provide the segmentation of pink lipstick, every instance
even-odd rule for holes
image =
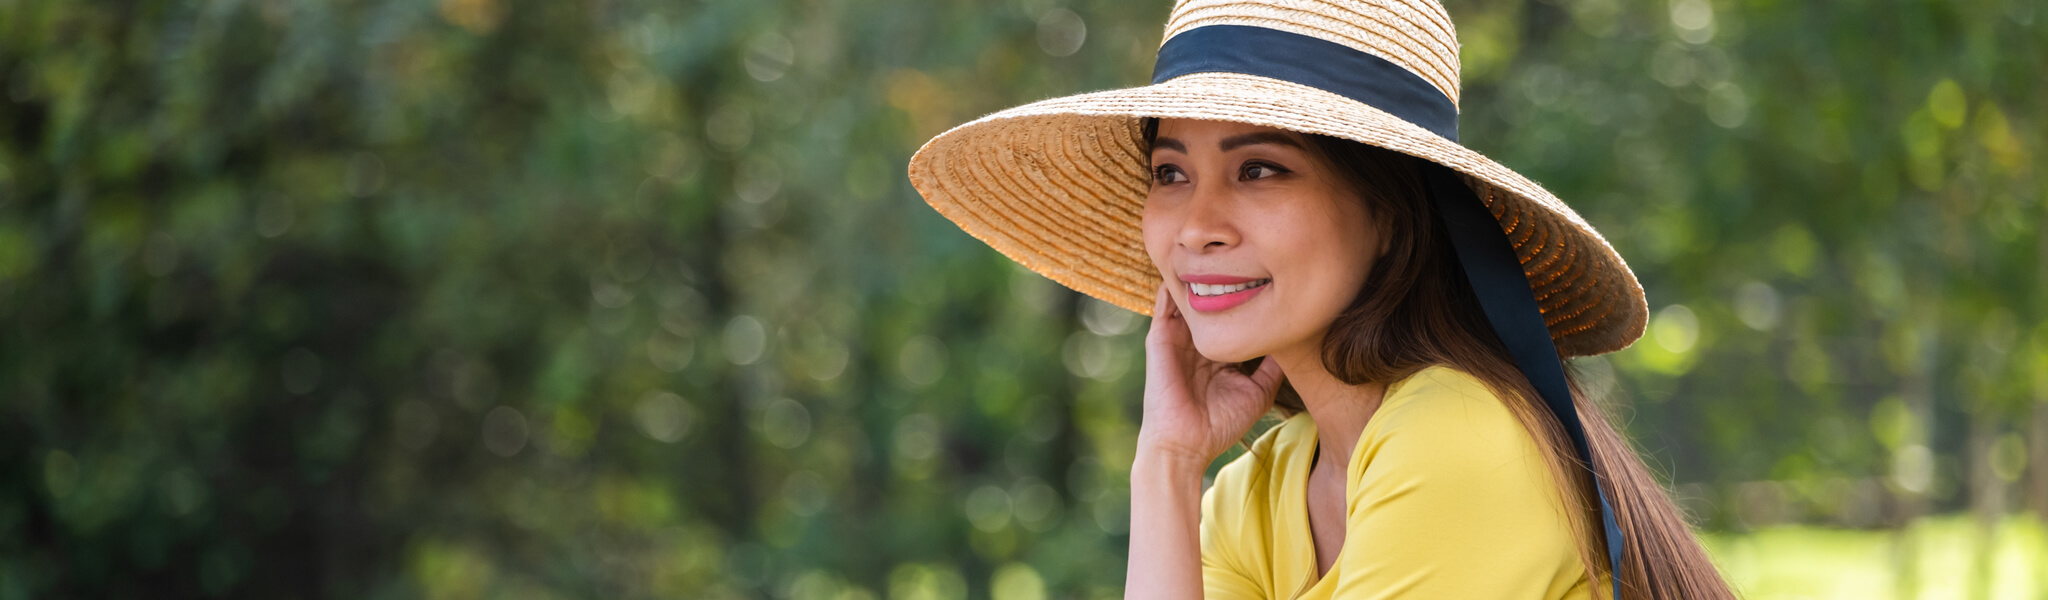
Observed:
[[[1198,312],[1207,313],[1221,312],[1245,303],[1262,292],[1270,283],[1270,279],[1266,279],[1221,275],[1185,275],[1181,277],[1186,287],[1189,308]]]

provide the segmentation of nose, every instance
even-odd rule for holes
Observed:
[[[1200,253],[1233,247],[1239,243],[1241,237],[1232,222],[1233,200],[1229,187],[1215,182],[1200,182],[1185,206],[1186,212],[1179,231],[1176,242],[1185,249]]]

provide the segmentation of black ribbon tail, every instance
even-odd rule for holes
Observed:
[[[1582,424],[1572,398],[1562,364],[1524,270],[1499,222],[1451,168],[1424,161],[1426,185],[1451,239],[1463,269],[1492,327],[1570,438],[1578,457],[1591,469],[1594,463]],[[1625,542],[1597,470],[1591,471],[1599,500],[1615,599],[1620,599],[1620,562]]]

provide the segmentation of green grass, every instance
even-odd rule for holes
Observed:
[[[2024,599],[2048,598],[2048,528],[2032,516],[2010,516],[1987,529],[1967,514],[1924,518],[1901,530],[1854,530],[1807,526],[1777,526],[1744,533],[1707,534],[1704,539],[1724,574],[1743,597],[1754,599],[1923,599],[1927,600]]]

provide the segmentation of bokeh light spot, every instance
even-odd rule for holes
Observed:
[[[963,600],[968,597],[965,580],[953,566],[941,563],[905,563],[891,570],[888,580],[890,600]]]
[[[179,467],[165,472],[159,484],[166,512],[174,516],[184,516],[192,514],[203,506],[208,498],[208,487],[198,474],[188,467]]]
[[[1652,326],[1655,339],[1659,346],[1672,353],[1683,353],[1691,350],[1697,341],[1699,324],[1697,317],[1691,309],[1681,304],[1675,304],[1666,307],[1658,312]]]
[[[1069,372],[1077,376],[1103,381],[1113,381],[1123,376],[1130,368],[1132,350],[1116,339],[1103,337],[1084,330],[1071,333],[1062,347],[1062,359]]]
[[[991,579],[991,600],[1045,600],[1046,596],[1045,584],[1037,571],[1027,564],[1012,561],[997,568]]]
[[[1934,457],[1930,449],[1923,445],[1913,444],[1900,449],[1893,455],[1892,466],[1892,482],[1902,490],[1913,493],[1925,493],[1931,488],[1935,475]]]
[[[1065,8],[1055,8],[1042,15],[1038,22],[1037,39],[1041,49],[1048,55],[1059,57],[1072,55],[1084,45],[1087,37],[1087,28],[1084,20],[1077,13]]]
[[[1770,331],[1776,327],[1780,318],[1781,300],[1777,291],[1769,284],[1759,281],[1749,281],[1737,288],[1733,304],[1737,318],[1747,326],[1760,331]]]
[[[1712,86],[1706,98],[1705,109],[1710,120],[1720,127],[1732,129],[1739,127],[1746,122],[1749,116],[1751,100],[1746,92],[1736,83],[1723,81]]]
[[[366,197],[376,193],[384,187],[386,175],[385,163],[377,154],[369,152],[357,152],[350,158],[345,172],[344,187],[352,197]]]
[[[794,513],[807,516],[817,514],[829,505],[829,491],[823,478],[815,472],[808,470],[800,470],[790,475],[785,481],[783,488],[783,495]]]
[[[642,432],[650,438],[665,443],[674,443],[684,438],[694,423],[694,411],[681,396],[667,391],[657,390],[644,395],[636,405],[634,411],[635,423]]]
[[[978,529],[993,532],[1009,525],[1012,515],[1012,501],[1007,491],[995,485],[983,485],[970,492],[964,502],[964,512],[969,521]]]
[[[1686,42],[1696,44],[1704,44],[1713,38],[1715,30],[1714,13],[1711,4],[1706,0],[1675,0],[1670,3],[1669,12],[1670,20],[1676,29],[1678,37]]]
[[[905,417],[898,422],[893,433],[893,452],[899,468],[915,467],[935,457],[940,449],[941,437],[937,421],[929,415],[921,414],[915,414]]]
[[[923,388],[936,382],[944,375],[946,366],[946,353],[944,345],[936,338],[926,335],[920,335],[907,340],[898,352],[898,372],[913,388]]]
[[[707,139],[720,149],[731,152],[740,150],[747,146],[753,135],[752,117],[744,107],[735,104],[726,106],[710,114],[706,121],[703,132]]]
[[[1993,474],[2001,480],[2007,482],[2017,481],[2024,473],[2027,465],[2027,449],[2025,440],[2017,434],[2009,433],[2003,435],[1993,444],[1987,457]]]
[[[743,63],[745,69],[749,76],[758,81],[769,82],[780,79],[794,62],[796,49],[789,39],[781,35],[773,33],[766,33],[757,37],[748,45]]]
[[[527,420],[523,414],[508,406],[499,406],[492,409],[485,417],[482,429],[482,443],[487,451],[502,457],[510,457],[520,452],[527,443],[529,433]]]
[[[657,332],[647,339],[645,346],[650,363],[662,371],[672,373],[681,371],[688,367],[694,357],[694,345],[688,340]]]
[[[765,328],[760,321],[750,316],[742,315],[730,320],[724,330],[724,343],[727,359],[736,364],[745,365],[754,363],[763,355],[767,341]]]
[[[1952,79],[1943,78],[1931,88],[1927,101],[1927,107],[1936,122],[1946,128],[1953,129],[1960,127],[1964,124],[1968,109],[1966,96],[1960,86]]]
[[[777,398],[768,402],[759,415],[758,428],[764,439],[775,446],[786,449],[794,449],[809,439],[812,429],[812,418],[809,410],[802,404],[788,398]]]
[[[261,236],[267,238],[279,237],[289,231],[295,221],[294,209],[288,200],[280,196],[270,196],[259,204],[254,219],[254,223],[257,233]]]
[[[1138,314],[1112,304],[1090,297],[1085,301],[1081,316],[1084,326],[1090,331],[1100,336],[1115,336],[1130,332],[1136,328]]]
[[[1013,498],[1015,516],[1024,527],[1036,531],[1044,531],[1050,529],[1059,515],[1062,506],[1062,502],[1058,492],[1045,482],[1034,478],[1024,478],[1014,485]]]

